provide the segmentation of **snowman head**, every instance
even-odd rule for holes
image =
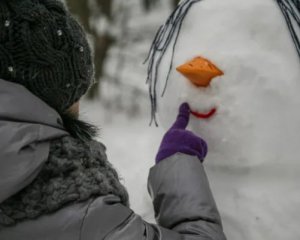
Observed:
[[[231,161],[249,160],[250,157],[256,157],[257,162],[270,158],[280,158],[280,148],[283,141],[290,141],[290,147],[299,148],[298,137],[294,132],[300,129],[300,104],[300,41],[300,13],[300,1],[296,0],[277,1],[271,0],[253,0],[249,1],[233,0],[183,0],[158,32],[153,43],[149,56],[148,80],[152,109],[152,118],[157,122],[167,128],[171,125],[175,118],[180,104],[186,102],[190,104],[193,115],[189,127],[208,141],[211,154],[217,154],[223,157],[228,153],[235,153]]]

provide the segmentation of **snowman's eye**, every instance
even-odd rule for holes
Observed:
[[[177,71],[184,75],[187,78],[195,85],[199,87],[208,87],[213,78],[224,75],[223,71],[222,71],[210,61],[204,58],[200,57],[197,57],[192,60],[178,67],[177,66]]]

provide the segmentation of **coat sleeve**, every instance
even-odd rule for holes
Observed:
[[[103,212],[96,215],[108,216],[103,219],[103,224],[108,224],[109,228],[105,228],[107,232],[98,239],[117,240],[225,240],[226,238],[223,232],[221,221],[215,202],[212,195],[204,169],[198,158],[182,154],[176,154],[153,167],[150,171],[148,182],[148,188],[153,201],[157,225],[148,223],[129,209],[120,204],[110,204],[106,214]],[[95,222],[101,225],[99,221],[92,220],[95,226]],[[115,219],[108,223],[108,219]],[[93,239],[91,237],[82,239]],[[89,229],[87,232],[92,233]],[[115,224],[110,224],[115,221]]]
[[[205,239],[222,240],[226,239],[222,229],[221,219],[209,185],[207,177],[202,164],[197,157],[195,157],[179,153],[165,160],[150,170],[148,185],[149,192],[153,200],[155,215],[158,225],[156,231],[160,232],[162,239],[177,239],[196,240]]]

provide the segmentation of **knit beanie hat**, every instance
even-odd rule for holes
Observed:
[[[34,94],[60,113],[64,113],[67,109],[80,99],[83,94],[85,94],[94,79],[94,72],[91,51],[84,32],[82,28],[70,14],[66,9],[63,3],[58,0],[0,0],[0,78],[9,81],[23,85]]]

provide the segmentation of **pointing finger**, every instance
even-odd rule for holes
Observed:
[[[187,103],[183,103],[180,107],[179,109],[179,113],[175,122],[172,127],[174,129],[185,129],[187,126],[189,122],[190,112],[190,108],[188,104]]]

